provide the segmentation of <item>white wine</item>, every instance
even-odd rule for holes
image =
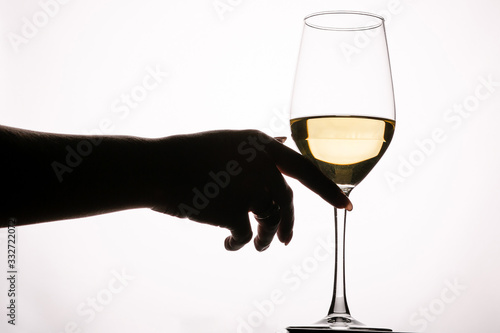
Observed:
[[[324,174],[340,186],[353,187],[359,183],[371,170],[385,152],[393,136],[396,121],[386,119],[354,116],[322,116],[291,119],[291,125],[292,137],[303,155],[313,161]]]

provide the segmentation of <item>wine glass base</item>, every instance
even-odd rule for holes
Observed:
[[[347,314],[331,314],[314,324],[305,326],[295,326],[287,327],[287,331],[291,333],[311,332],[318,331],[323,331],[348,332],[352,333],[356,332],[359,333],[388,332],[392,332],[392,330],[387,328],[381,328],[369,327],[358,321],[349,315]]]
[[[302,333],[317,332],[321,332],[326,333],[324,332],[347,333],[366,333],[383,332],[387,332],[386,330],[382,329],[383,330],[370,328],[342,329],[334,329],[326,327],[302,326],[298,327],[288,327],[283,331],[279,331],[279,333]],[[409,333],[407,332],[400,332],[390,331],[396,333]]]

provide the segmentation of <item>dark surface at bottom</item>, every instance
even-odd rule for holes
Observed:
[[[307,328],[309,329],[293,328],[289,327],[283,332],[297,333],[318,332],[330,332],[334,333],[338,332],[351,333],[374,333],[374,331],[369,331],[358,329],[337,330],[332,330],[328,328]],[[393,331],[389,333],[411,333],[409,332],[399,332]]]

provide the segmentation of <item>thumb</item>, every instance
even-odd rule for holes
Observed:
[[[283,144],[287,139],[287,137],[283,137],[285,136],[281,137],[274,137],[275,140]]]

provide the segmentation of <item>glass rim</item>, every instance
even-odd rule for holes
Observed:
[[[382,16],[375,14],[367,12],[360,11],[342,10],[337,10],[333,11],[326,11],[318,12],[307,15],[304,19],[304,24],[312,28],[323,30],[340,31],[358,31],[374,29],[384,25],[385,20]],[[330,15],[333,14],[340,14],[361,15],[373,17],[380,20],[377,24],[365,25],[349,27],[339,27],[319,25],[308,22],[308,20],[314,17],[324,15]]]

